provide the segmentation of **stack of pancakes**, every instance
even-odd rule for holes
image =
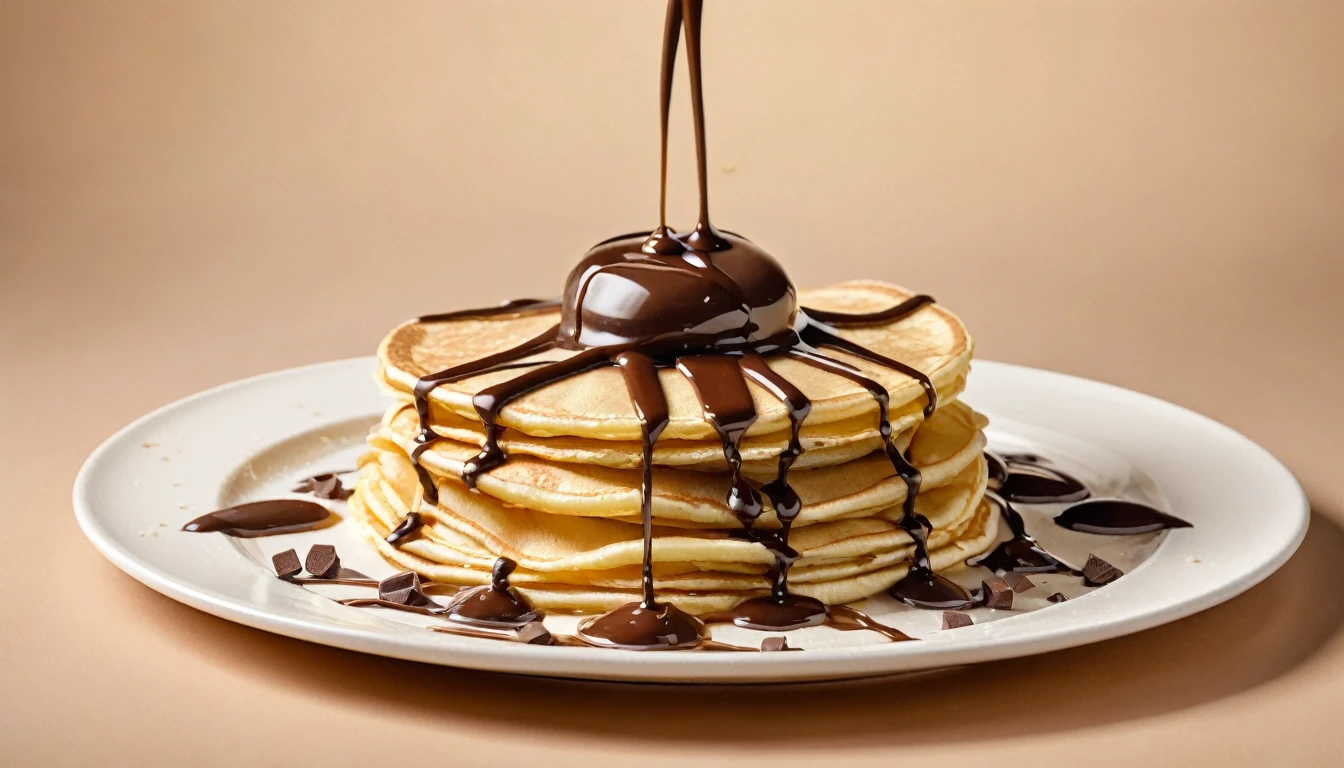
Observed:
[[[420,426],[412,395],[418,378],[516,346],[555,324],[558,310],[493,317],[406,323],[393,331],[380,346],[378,378],[396,401],[371,437],[352,504],[354,514],[386,558],[431,580],[459,584],[488,584],[493,561],[505,556],[519,563],[510,579],[540,610],[598,612],[641,599],[641,426],[618,369],[597,369],[549,385],[507,404],[498,415],[507,462],[480,476],[473,491],[460,480],[464,464],[482,450],[486,432],[471,403],[474,393],[518,374],[508,369],[442,385],[429,393],[431,428],[439,437],[418,459],[438,487],[436,504],[426,500],[410,457]],[[788,357],[771,357],[768,365],[799,388],[813,403],[800,435],[803,450],[788,478],[803,503],[788,540],[800,556],[788,573],[790,591],[832,604],[851,602],[885,590],[905,575],[914,546],[899,524],[907,489],[882,450],[877,404],[866,388]],[[971,361],[972,342],[958,317],[932,303],[894,322],[840,330],[841,335],[926,373],[938,391],[936,412],[924,419],[925,395],[917,380],[837,351],[828,353],[883,385],[890,394],[890,419],[895,442],[924,476],[915,510],[933,525],[927,542],[933,569],[955,568],[996,541],[998,517],[985,501],[984,419],[957,400]],[[775,556],[763,545],[736,534],[743,527],[728,507],[729,469],[720,438],[705,418],[692,386],[674,367],[659,372],[671,419],[653,450],[653,576],[658,597],[692,613],[722,610],[770,591]],[[751,382],[757,417],[742,442],[743,474],[759,487],[775,478],[790,437],[786,406]],[[825,310],[860,313],[882,310],[911,296],[907,291],[881,283],[860,282],[800,293],[800,305]],[[391,546],[384,539],[413,511],[425,521],[418,533]],[[756,528],[779,528],[768,497]],[[573,353],[555,350],[535,357],[551,361]]]

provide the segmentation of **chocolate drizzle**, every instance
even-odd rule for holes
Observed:
[[[1054,522],[1062,527],[1081,532],[1106,535],[1127,535],[1148,533],[1164,529],[1193,527],[1189,522],[1162,512],[1143,504],[1117,499],[1091,499],[1073,505],[1054,518]]]
[[[987,491],[985,497],[997,506],[1002,519],[1008,525],[1011,535],[1009,540],[1000,544],[991,553],[971,563],[1002,573],[1078,573],[1076,570],[1059,560],[1038,545],[1035,539],[1027,533],[1023,519],[1010,503],[992,491]]]
[[[412,536],[418,532],[423,525],[423,519],[420,513],[411,511],[403,518],[393,530],[389,533],[385,539],[386,542],[393,545]]]
[[[195,533],[219,532],[238,537],[248,538],[296,532],[319,527],[332,516],[326,507],[311,501],[292,499],[280,499],[247,503],[215,511],[199,517],[185,524],[181,530]]]
[[[1033,454],[1015,454],[1000,456],[986,452],[990,470],[989,487],[1006,500],[1024,503],[1050,503],[1079,501],[1090,497],[1090,492],[1083,483],[1071,476],[1050,466],[1047,460]]]
[[[987,498],[996,504],[1011,533],[1011,539],[974,563],[1002,573],[1081,573],[1048,553],[1027,533],[1021,516],[1010,503],[1059,503],[1076,502],[1054,518],[1054,522],[1062,527],[1086,533],[1109,535],[1139,534],[1174,528],[1191,527],[1190,523],[1141,503],[1118,499],[1090,499],[1090,491],[1077,479],[1050,466],[1048,459],[1028,453],[998,455],[987,451],[985,455],[989,473]]]
[[[1024,521],[1011,502],[1044,503],[1076,500],[1090,495],[1088,489],[1075,478],[1046,466],[1048,462],[1040,456],[1025,453],[1000,455],[987,451],[983,454],[987,462],[988,476],[986,498],[996,505],[1002,520],[1008,525],[1012,537],[973,563],[1001,573],[1080,573],[1046,551],[1027,533]]]

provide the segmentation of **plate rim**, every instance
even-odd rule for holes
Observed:
[[[1240,432],[1201,413],[1148,394],[1067,373],[978,359],[975,366],[1015,376],[1042,376],[1062,384],[1107,395],[1139,399],[1159,409],[1170,409],[1254,451],[1257,465],[1274,472],[1295,503],[1280,512],[1293,528],[1278,550],[1253,567],[1201,593],[1136,614],[1131,612],[1072,627],[1043,626],[1007,637],[982,636],[956,639],[955,645],[924,642],[812,650],[805,654],[707,654],[628,652],[568,647],[537,648],[485,640],[444,642],[445,636],[388,629],[317,623],[308,618],[270,610],[180,580],[121,546],[98,519],[91,486],[100,468],[131,435],[148,424],[205,401],[288,377],[309,376],[356,366],[371,370],[374,357],[360,356],[278,370],[235,380],[183,397],[140,416],[105,439],[82,463],[71,491],[75,517],[84,535],[113,565],[150,588],[188,606],[243,625],[310,642],[389,657],[465,668],[547,676],[642,682],[743,683],[862,678],[937,667],[1027,656],[1080,646],[1150,629],[1200,612],[1231,599],[1263,581],[1294,554],[1305,537],[1310,517],[1309,501],[1293,473],[1272,453]]]

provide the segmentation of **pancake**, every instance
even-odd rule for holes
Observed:
[[[641,444],[637,441],[598,440],[571,436],[538,437],[506,428],[499,441],[506,454],[532,456],[555,462],[593,464],[616,468],[639,468],[642,464]],[[805,423],[799,436],[805,452],[794,465],[797,469],[844,464],[882,447],[882,442],[874,415],[861,415],[826,424]],[[706,472],[724,472],[728,469],[719,438],[709,440],[660,439],[654,446],[654,464],[666,466],[679,466]],[[745,474],[767,474],[777,466],[776,458],[790,442],[788,430],[774,433],[749,435],[740,445]],[[471,453],[477,453],[486,440],[483,424],[462,417],[440,406],[431,409],[432,430],[438,435],[451,441],[477,446]],[[899,435],[922,422],[922,402],[912,402],[889,412],[890,428]],[[398,432],[412,440],[419,431],[419,421],[412,405],[406,404],[399,415]],[[954,403],[965,382],[959,378],[945,393],[940,392],[939,408]]]
[[[413,321],[394,329],[379,346],[379,379],[393,389],[409,396],[420,377],[514,347],[543,332],[558,320],[558,310],[535,313],[425,323]],[[573,376],[522,396],[500,410],[499,424],[535,438],[563,436],[632,443],[639,441],[640,426],[619,371],[606,367]],[[925,372],[939,392],[955,390],[969,367],[974,342],[958,318],[940,305],[928,304],[895,322],[838,330],[840,335]],[[804,393],[813,403],[806,423],[817,426],[876,413],[871,393],[847,379],[788,357],[771,357],[766,363]],[[666,368],[658,373],[671,417],[662,439],[712,441],[718,436],[704,418],[692,386],[680,372]],[[862,312],[882,310],[912,295],[904,289],[866,280],[800,293],[801,304],[827,310]],[[498,371],[439,386],[430,393],[430,400],[468,421],[480,421],[470,399],[483,388],[515,377],[516,371]],[[867,363],[845,353],[829,351],[825,353],[856,368],[888,389],[893,413],[925,397],[918,382],[891,369]],[[785,406],[754,382],[748,384],[758,415],[747,436],[780,433],[789,426]],[[535,356],[540,360],[562,359],[569,353],[555,351]]]
[[[628,580],[634,587],[605,586],[577,571],[540,579],[520,568],[509,578],[536,608],[554,612],[600,613],[641,598],[637,578]],[[714,589],[684,585],[697,583],[691,579],[680,578],[681,589],[668,586],[685,564],[655,564],[656,597],[694,614],[729,609],[746,599],[765,595],[769,591],[764,574],[753,579],[733,579],[722,573],[706,576],[721,587]],[[415,571],[430,580],[463,585],[487,584],[491,580],[488,568],[470,568],[440,563],[422,556],[408,544],[396,548],[383,541],[388,529],[369,510],[364,492],[351,497],[351,508],[356,519],[362,523],[372,545],[388,560],[400,567]],[[831,605],[852,602],[884,591],[906,575],[909,564],[902,559],[895,564],[838,578],[800,582],[790,587],[793,593],[814,598]],[[964,561],[988,550],[997,539],[999,519],[992,506],[982,500],[975,508],[971,517],[940,545],[929,547],[932,568],[942,571],[960,566]],[[564,583],[565,578],[578,583]]]
[[[478,478],[478,489],[507,503],[547,513],[640,521],[640,473],[634,471],[554,462],[522,454]],[[794,524],[797,528],[821,521],[860,515],[902,503],[906,494],[905,482],[896,476],[887,457],[878,451],[836,466],[791,472],[791,485],[802,500],[802,510]],[[921,471],[925,490],[941,486],[979,459],[986,443],[980,430],[985,420],[963,404],[955,403],[939,409],[929,420],[901,435],[897,443]],[[654,472],[653,516],[659,524],[689,527],[736,528],[741,526],[725,502],[729,486],[727,476],[683,469],[659,467]],[[476,446],[440,439],[421,455],[421,462],[443,482],[457,482],[463,463],[478,452]],[[412,408],[392,408],[376,432],[387,448],[407,453],[413,448],[418,420]],[[773,478],[778,468],[772,459],[747,468],[745,474],[760,484]],[[766,497],[766,511],[756,525],[767,528],[778,528],[778,521]]]
[[[554,608],[589,609],[596,590],[618,604],[639,591],[642,548],[639,527],[618,521],[557,515],[509,507],[494,499],[448,483],[438,505],[418,507],[429,520],[419,537],[392,548],[381,539],[418,502],[416,481],[408,460],[399,452],[373,451],[365,458],[353,505],[356,515],[384,556],[433,580],[483,584],[496,557],[509,557],[520,565],[510,579],[521,588],[536,588]],[[815,596],[847,596],[889,577],[888,586],[900,577],[913,548],[909,536],[896,524],[900,511],[887,511],[872,517],[819,523],[796,530],[790,543],[801,554],[789,576],[795,592]],[[688,611],[703,604],[708,611],[769,590],[768,571],[775,558],[764,546],[717,531],[654,528],[653,561],[658,591]],[[994,540],[987,529],[997,525],[979,518],[985,478],[984,462],[976,462],[943,487],[921,494],[915,508],[934,525],[928,541],[931,553],[981,551]],[[577,588],[591,590],[583,604],[565,604]],[[680,592],[696,592],[684,606]]]

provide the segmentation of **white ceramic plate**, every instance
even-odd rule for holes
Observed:
[[[789,634],[790,644],[807,648],[806,653],[739,653],[631,652],[572,647],[544,647],[458,637],[426,631],[419,618],[391,611],[344,607],[321,593],[275,579],[268,560],[273,552],[318,542],[336,543],[344,564],[378,577],[393,573],[349,523],[301,534],[253,539],[179,532],[183,522],[208,511],[247,500],[285,495],[295,479],[315,471],[352,467],[368,429],[388,404],[371,380],[372,358],[360,358],[277,372],[206,391],[150,413],[113,436],[90,456],[75,482],[73,502],[79,524],[96,547],[118,567],[155,590],[201,610],[259,629],[347,649],[438,664],[539,675],[646,681],[775,681],[862,677],[1020,656],[1099,641],[1176,620],[1230,599],[1265,578],[1291,555],[1305,534],[1309,507],[1292,474],[1266,451],[1225,426],[1166,402],[1108,385],[1033,369],[978,361],[963,399],[992,418],[991,443],[1037,449],[1089,481],[1149,497],[1195,526],[1169,533],[1142,553],[1148,558],[1120,580],[1060,605],[940,633],[913,626],[921,642],[886,644],[873,635],[812,628]],[[937,612],[919,612],[921,621],[936,629]]]

